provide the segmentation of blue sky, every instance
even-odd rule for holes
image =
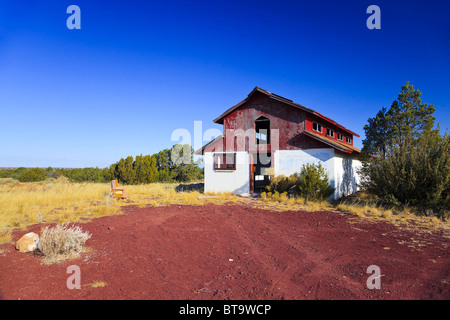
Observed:
[[[171,137],[173,131],[182,128],[194,132],[194,121],[202,121],[203,130],[222,127],[211,122],[221,113],[243,99],[256,85],[320,112],[361,135],[354,143],[359,148],[364,137],[363,126],[382,107],[389,107],[405,82],[409,81],[422,92],[422,101],[436,105],[435,116],[443,129],[449,127],[450,111],[449,86],[450,64],[450,6],[448,1],[364,1],[219,1],[92,1],[0,0],[0,163],[0,167],[34,166],[47,167],[105,167],[128,155],[151,154],[175,144]],[[366,27],[367,7],[374,4],[381,8],[381,30],[370,30]],[[81,30],[68,30],[66,8],[73,3],[81,8]]]

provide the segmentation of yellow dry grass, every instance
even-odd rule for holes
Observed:
[[[130,205],[137,205],[142,207],[149,206],[162,206],[174,204],[181,205],[202,205],[207,203],[220,204],[238,203],[245,201],[243,198],[231,193],[203,193],[198,191],[178,192],[175,189],[178,184],[168,183],[151,183],[153,184],[139,185],[130,185],[125,187],[128,197],[127,201],[118,201],[119,206]]]
[[[350,213],[354,215],[365,219],[374,221],[377,220],[382,220],[403,228],[416,230],[421,229],[422,231],[433,230],[442,230],[445,237],[450,237],[450,221],[444,221],[435,217],[427,217],[414,214],[413,209],[406,206],[398,209],[386,208],[372,204],[341,203],[336,206],[337,211]]]
[[[24,229],[30,225],[38,223],[49,223],[54,222],[58,223],[79,222],[87,221],[92,218],[108,215],[121,214],[120,207],[126,205],[137,205],[141,207],[150,206],[161,206],[173,204],[194,205],[201,205],[206,203],[223,204],[244,202],[244,199],[231,193],[211,194],[196,191],[186,192],[179,192],[175,190],[177,184],[156,183],[143,185],[124,186],[128,195],[128,200],[117,200],[111,196],[109,183],[69,183],[64,177],[56,180],[52,179],[37,183],[20,183],[12,179],[0,179],[0,243],[5,243],[11,241],[11,230],[18,229]]]
[[[313,211],[330,211],[351,213],[356,216],[371,220],[382,219],[393,223],[399,226],[405,226],[412,220],[417,225],[433,229],[437,228],[449,230],[449,223],[436,218],[420,217],[413,215],[407,206],[401,210],[394,210],[380,207],[372,204],[362,195],[362,202],[356,203],[342,203],[334,205],[327,201],[309,201],[305,203],[304,199],[290,198],[282,194],[269,197],[265,196],[259,199],[242,197],[229,193],[202,193],[198,191],[180,192],[175,191],[177,184],[157,183],[142,185],[124,186],[128,195],[128,200],[117,200],[111,197],[109,183],[102,184],[94,183],[70,183],[64,178],[37,183],[19,183],[12,179],[0,179],[0,243],[11,242],[11,230],[24,228],[35,223],[48,223],[53,222],[62,223],[87,221],[92,218],[108,215],[121,214],[120,206],[135,205],[142,207],[150,206],[183,205],[201,205],[209,203],[221,205],[228,204],[243,204],[257,208],[278,211],[292,211],[296,210]]]
[[[81,221],[100,216],[116,214],[120,213],[119,207],[109,196],[109,188],[107,184],[83,183],[78,184],[72,183],[68,183],[66,179],[59,179],[36,183],[0,183],[0,239],[7,240],[7,236],[9,231],[17,228],[22,229],[32,224],[44,222],[56,222],[61,223]]]
[[[94,281],[93,283],[89,284],[91,287],[96,288],[104,287],[108,284],[106,282],[100,281]]]

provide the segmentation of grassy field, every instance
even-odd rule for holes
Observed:
[[[84,222],[96,217],[121,214],[120,207],[125,205],[150,206],[161,206],[173,204],[188,205],[201,205],[206,203],[221,204],[234,204],[241,203],[263,209],[278,211],[292,210],[349,212],[356,216],[371,219],[385,219],[400,225],[414,219],[416,225],[433,228],[443,228],[448,230],[449,223],[435,218],[414,216],[407,207],[397,211],[372,205],[368,202],[332,204],[326,201],[305,203],[302,199],[289,198],[283,195],[278,195],[257,199],[240,197],[230,193],[216,194],[202,193],[198,191],[180,192],[175,191],[177,184],[167,184],[159,183],[131,186],[125,186],[128,196],[128,200],[117,200],[110,196],[110,184],[88,183],[70,183],[64,178],[59,178],[37,183],[20,183],[12,179],[0,179],[0,243],[10,242],[11,238],[11,231],[15,229],[24,229],[30,225],[38,223],[51,223]]]
[[[23,229],[30,225],[38,223],[61,223],[86,221],[92,218],[121,213],[120,207],[125,205],[152,206],[159,206],[173,204],[200,205],[206,203],[222,204],[243,201],[243,199],[235,195],[227,194],[218,194],[210,195],[201,193],[197,191],[187,192],[176,192],[176,184],[167,184],[157,183],[145,185],[127,186],[128,200],[117,200],[110,195],[110,184],[90,183],[70,183],[64,178],[47,180],[43,182],[29,183],[21,183],[11,179],[0,179],[0,244],[9,241],[11,229]]]

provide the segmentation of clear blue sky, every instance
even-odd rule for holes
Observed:
[[[194,1],[144,1],[24,0],[6,1],[0,0],[0,166],[105,167],[128,155],[151,154],[175,144],[170,138],[174,129],[183,128],[193,131],[194,121],[203,121],[203,130],[222,127],[211,122],[218,115],[244,98],[256,85],[318,111],[362,135],[355,143],[359,148],[364,137],[363,126],[382,107],[389,107],[405,82],[409,81],[422,92],[422,101],[436,105],[435,116],[444,129],[449,126],[450,112],[450,8],[449,1],[381,1],[377,0],[333,1]],[[73,3],[81,8],[81,30],[68,30],[66,8]],[[366,8],[373,3],[381,8],[381,30],[368,30]]]

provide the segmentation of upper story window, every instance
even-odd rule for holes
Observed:
[[[319,124],[315,122],[313,122],[313,130],[318,132],[322,133],[322,125]]]
[[[270,144],[270,121],[267,117],[262,116],[255,120],[255,133],[256,143],[259,144]]]
[[[352,141],[350,137],[346,137],[346,142],[350,144]]]
[[[327,136],[333,137],[334,139],[334,133],[335,135],[334,131],[328,128],[327,129]]]
[[[337,138],[338,140],[343,141],[343,135],[341,133],[337,133]]]

